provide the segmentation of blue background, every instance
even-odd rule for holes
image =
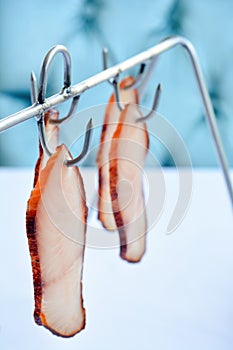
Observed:
[[[216,114],[218,124],[230,165],[233,165],[233,140],[232,136],[233,124],[232,116],[233,112],[233,62],[232,58],[233,46],[233,2],[229,0],[220,1],[214,0],[198,0],[194,1],[176,0],[141,1],[71,0],[32,1],[24,0],[12,2],[1,0],[0,4],[1,22],[0,20],[1,46],[0,113],[1,118],[30,105],[29,80],[31,69],[39,76],[41,63],[46,52],[56,44],[64,44],[70,51],[73,65],[72,82],[74,84],[102,70],[102,47],[108,47],[110,52],[109,65],[115,64],[154,45],[167,36],[175,34],[186,36],[194,45],[199,56]],[[203,114],[203,109],[188,58],[181,49],[177,48],[162,56],[157,65],[153,77],[148,83],[145,96],[141,104],[150,107],[156,83],[162,82],[163,92],[158,112],[170,121],[183,138],[191,157],[194,166],[216,166],[217,160],[215,152]],[[38,152],[36,121],[32,119],[5,132],[0,135],[0,165],[32,166],[35,162]],[[111,92],[111,87],[106,83],[84,94],[79,105],[80,110],[99,104],[106,103]],[[56,58],[51,68],[47,96],[60,90],[63,72],[61,59]],[[166,167],[174,164],[166,152],[162,152],[159,161]],[[88,158],[85,165],[95,164],[93,158]],[[137,68],[128,73],[136,74]],[[170,144],[172,148],[172,134]]]

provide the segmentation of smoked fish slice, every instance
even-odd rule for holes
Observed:
[[[110,164],[109,177],[111,198],[113,211],[120,238],[120,256],[129,262],[136,262],[140,261],[145,252],[146,244],[147,221],[145,201],[143,190],[143,184],[142,180],[143,168],[149,145],[149,137],[145,122],[136,122],[136,119],[142,117],[138,105],[132,104],[128,104],[122,112],[117,128],[113,136],[110,153]]]
[[[85,310],[83,306],[82,289],[82,278],[83,264],[86,235],[87,209],[86,205],[85,192],[81,175],[77,167],[68,167],[63,163],[67,159],[72,159],[65,145],[57,146],[57,151],[50,157],[44,169],[39,173],[39,177],[28,201],[26,217],[26,225],[33,276],[35,306],[34,317],[36,323],[47,328],[53,333],[62,337],[71,337],[83,329],[85,325]]]
[[[111,144],[112,137],[116,129],[117,124],[119,121],[121,112],[115,101],[114,93],[112,95],[107,106],[103,124],[101,136],[100,145],[97,157],[98,177],[99,181],[98,190],[98,218],[101,222],[104,227],[108,230],[115,230],[117,229],[112,209],[110,192],[109,183],[109,155]],[[135,82],[133,77],[125,77],[120,84],[120,100],[123,105],[130,102],[134,103],[138,103],[138,94],[136,89],[123,89]]]

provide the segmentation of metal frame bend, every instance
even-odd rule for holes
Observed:
[[[148,61],[178,45],[184,48],[188,53],[190,58],[197,82],[204,108],[205,112],[205,116],[211,132],[214,142],[230,198],[232,206],[233,208],[233,191],[226,157],[218,129],[213,108],[204,78],[197,54],[191,42],[183,37],[175,36],[173,37],[169,37],[153,47],[134,56],[87,79],[73,86],[70,86],[69,91],[64,90],[62,92],[47,98],[43,104],[35,104],[5,118],[0,121],[0,132],[39,114],[46,110],[62,103],[68,99],[72,98],[93,87],[108,80],[129,69],[141,63]]]

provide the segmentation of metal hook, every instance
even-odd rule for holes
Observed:
[[[37,86],[35,74],[32,71],[31,78],[31,94],[33,102],[37,100],[39,104],[44,104],[46,96],[46,92],[48,76],[48,71],[51,63],[53,59],[58,53],[62,53],[64,60],[64,85],[62,91],[66,90],[66,93],[69,93],[69,88],[71,84],[71,58],[69,52],[63,45],[58,45],[49,50],[44,59],[40,74],[39,91],[37,95]],[[83,149],[82,150],[79,156],[71,160],[68,160],[65,162],[67,166],[72,166],[84,158],[88,151],[93,126],[91,118],[87,125]],[[41,144],[46,153],[51,157],[52,153],[49,148],[46,141],[45,129],[44,122],[44,109],[39,116],[37,120],[38,127]],[[69,111],[67,115],[59,120],[51,120],[49,121],[55,124],[60,124],[72,116],[75,112],[80,95],[78,95],[73,98],[72,104]]]
[[[77,108],[79,99],[81,95],[79,95],[75,96],[72,100],[72,103],[70,109],[68,113],[65,117],[58,119],[54,120],[56,119],[50,119],[50,123],[53,124],[61,124],[66,120],[70,118],[74,115]]]
[[[139,71],[136,76],[135,81],[130,85],[124,87],[124,91],[125,90],[131,89],[139,87],[142,83],[143,81],[142,79],[145,74],[146,63],[141,63]]]
[[[144,75],[145,70],[146,66],[146,63],[141,63],[139,71],[136,76],[135,81],[130,85],[123,88],[123,89],[128,90],[126,89],[131,89],[137,87],[141,84],[143,75]],[[108,67],[108,50],[107,48],[103,48],[103,67],[105,71]],[[113,84],[113,81],[112,80],[108,80],[110,84]]]
[[[40,81],[39,85],[38,102],[42,105],[45,101],[48,76],[48,71],[51,63],[55,56],[59,53],[63,54],[64,62],[64,86],[62,90],[63,91],[69,88],[71,84],[71,58],[69,52],[65,46],[61,45],[56,45],[56,46],[49,50],[45,57],[44,58],[40,74]]]
[[[118,84],[119,72],[114,78],[110,79],[107,80],[109,84],[113,86],[114,89],[115,99],[119,109],[121,112],[124,108],[124,107],[120,102],[120,94]],[[103,48],[102,55],[103,53],[103,67],[105,71],[108,67],[108,62],[107,64],[108,58],[108,50],[107,48]]]
[[[72,99],[72,103],[70,109],[68,113],[65,117],[58,119],[50,119],[50,123],[53,124],[61,124],[66,120],[73,116],[77,108],[78,103],[80,96],[79,94]],[[31,100],[32,104],[36,103],[37,99],[38,99],[37,80],[34,72],[32,70],[31,74],[30,85],[31,96]]]
[[[65,162],[67,166],[73,166],[85,158],[88,153],[90,144],[91,144],[91,140],[93,131],[93,121],[91,117],[90,119],[86,126],[85,137],[83,147],[81,153],[76,158],[69,160],[68,160]]]
[[[112,84],[112,85],[114,89],[115,99],[119,109],[121,112],[124,108],[125,107],[121,104],[120,99],[120,91],[118,83],[119,75],[118,73],[114,78],[111,84]]]
[[[88,152],[91,141],[91,138],[93,130],[93,122],[91,117],[86,127],[85,137],[84,142],[83,148],[80,154],[75,158],[70,160],[66,160],[65,163],[68,166],[73,166],[83,159],[87,154]],[[41,118],[38,122],[38,127],[40,140],[43,148],[50,157],[52,154],[47,145],[45,133],[44,118]]]
[[[136,122],[139,122],[144,121],[148,119],[153,116],[154,112],[157,108],[159,103],[161,92],[161,85],[160,83],[157,87],[155,94],[153,103],[151,111],[145,116],[142,117],[137,119]],[[114,90],[116,102],[120,111],[122,111],[124,108],[120,101],[120,90],[118,85],[119,73],[111,80],[109,78],[108,82],[114,87]],[[144,75],[144,72],[146,65],[145,63],[142,63],[138,74],[136,78],[134,83],[124,88],[125,89],[134,88],[140,84],[141,84],[142,80],[142,76]],[[107,69],[108,54],[108,50],[107,48],[103,48],[103,64],[104,70]]]
[[[158,84],[154,97],[153,104],[150,112],[145,116],[143,116],[137,119],[136,122],[141,122],[147,120],[153,116],[155,111],[156,111],[157,108],[160,100],[161,92],[162,91],[161,84]]]
[[[31,103],[34,104],[35,104],[37,100],[38,95],[37,82],[37,81],[34,71],[32,71],[30,77],[30,87]]]
[[[40,75],[40,84],[38,96],[38,103],[42,104],[45,102],[48,74],[49,67],[53,59],[58,53],[62,53],[64,60],[64,85],[61,91],[68,90],[65,92],[69,93],[69,89],[71,84],[71,58],[69,52],[65,47],[61,45],[57,45],[50,50],[46,55],[43,62]],[[60,124],[71,117],[75,113],[79,99],[80,95],[73,97],[71,106],[69,111],[67,115],[60,119],[50,121],[54,124]],[[31,84],[35,85],[35,81]],[[32,79],[36,78],[34,75]]]

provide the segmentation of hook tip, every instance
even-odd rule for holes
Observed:
[[[33,70],[32,69],[30,76],[31,81],[35,82],[36,80],[36,76]]]
[[[157,87],[157,89],[160,93],[162,90],[162,86],[160,82]]]
[[[34,103],[37,101],[38,94],[37,87],[37,81],[36,76],[34,72],[35,71],[31,71],[30,78],[30,88],[31,98],[31,102]]]
[[[102,50],[103,58],[103,67],[105,71],[108,67],[108,50],[105,46]]]
[[[154,101],[152,109],[155,110],[158,106],[162,90],[162,87],[160,82],[157,86],[154,98]]]
[[[93,120],[91,117],[87,124],[86,129],[84,143],[83,148],[79,156],[71,160],[68,160],[65,162],[67,166],[73,166],[85,158],[89,151],[89,149],[91,142],[92,135],[93,129]]]
[[[94,125],[93,120],[93,119],[92,116],[88,122],[87,127],[89,129],[93,128]]]

